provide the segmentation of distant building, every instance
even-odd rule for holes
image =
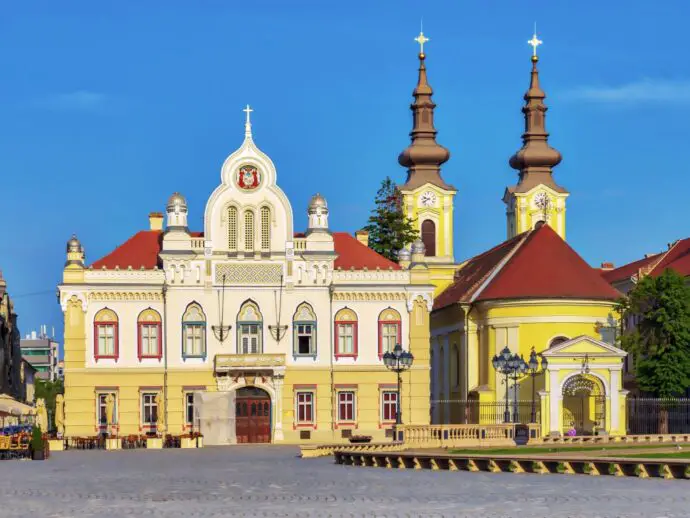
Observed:
[[[53,381],[58,378],[59,343],[47,335],[47,326],[42,326],[40,332],[33,331],[21,340],[21,351],[22,357],[36,369],[36,374],[37,378]]]
[[[22,358],[20,347],[20,334],[17,325],[17,318],[12,301],[7,290],[7,284],[0,271],[0,394],[6,394],[19,401],[24,401],[26,397],[26,392],[21,373]]]
[[[20,374],[20,378],[22,379],[24,388],[24,402],[31,404],[35,402],[35,381],[37,373],[37,369],[24,359],[22,359]]]

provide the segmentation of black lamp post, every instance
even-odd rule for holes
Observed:
[[[493,357],[492,362],[494,369],[501,374],[505,376],[504,383],[506,387],[505,400],[504,423],[511,423],[509,401],[509,379],[513,379],[514,383],[515,398],[513,413],[515,422],[518,418],[517,397],[517,380],[524,375],[528,368],[527,364],[522,357],[511,353],[510,349],[506,346],[501,352]]]
[[[401,413],[401,373],[409,369],[414,361],[414,356],[409,352],[403,350],[400,344],[396,344],[392,352],[390,350],[383,355],[383,362],[387,369],[397,373],[397,382],[398,386],[397,395],[396,421],[396,425],[402,424]]]
[[[531,377],[532,381],[532,390],[531,423],[536,423],[536,404],[535,377],[545,372],[548,366],[547,358],[542,355],[541,353],[537,354],[534,347],[532,347],[528,364],[528,373]]]

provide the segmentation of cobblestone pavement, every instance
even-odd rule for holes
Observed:
[[[690,482],[585,476],[510,474],[392,470],[334,465],[332,458],[300,459],[296,448],[280,446],[239,446],[196,450],[136,451],[76,451],[55,453],[47,462],[0,461],[0,514],[3,518],[20,517],[152,516],[189,517],[225,516],[238,517],[394,517],[549,517],[690,517]]]

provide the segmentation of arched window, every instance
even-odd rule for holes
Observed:
[[[358,327],[357,316],[354,311],[348,308],[342,308],[335,316],[335,331],[334,335],[335,347],[335,354],[336,358],[341,357],[352,357],[356,358],[358,353]]]
[[[459,387],[460,383],[460,357],[459,350],[457,344],[453,344],[451,351],[451,380],[453,387]]]
[[[237,249],[237,207],[228,207],[228,247],[230,251],[236,251]]]
[[[237,354],[259,354],[263,352],[262,341],[263,323],[261,314],[257,305],[251,301],[243,303],[237,318],[237,327],[238,337]]]
[[[105,307],[97,313],[94,319],[94,358],[97,362],[100,359],[118,359],[119,353],[118,326],[119,328],[118,318],[115,312]]]
[[[436,226],[434,222],[430,220],[424,220],[421,227],[421,238],[425,246],[426,251],[425,256],[436,256]]]
[[[261,251],[270,251],[270,244],[271,240],[270,235],[270,229],[271,219],[270,208],[266,207],[262,207],[260,212],[261,218]]]
[[[244,212],[244,237],[245,241],[244,246],[245,251],[254,251],[254,213],[248,210]]]
[[[143,358],[155,358],[160,360],[162,356],[162,334],[161,329],[162,325],[160,314],[153,309],[149,308],[140,313],[137,320],[138,342],[138,357],[140,361]]]
[[[392,352],[396,344],[402,344],[401,323],[400,313],[390,307],[381,312],[378,318],[379,344],[378,351],[379,359],[387,352]]]
[[[192,358],[206,358],[206,318],[201,306],[196,303],[192,303],[187,308],[183,316],[183,334],[182,353],[183,359]]]
[[[558,336],[554,338],[549,342],[549,348],[555,347],[556,346],[569,340],[569,338],[565,336]]]
[[[315,356],[317,352],[316,343],[316,316],[311,306],[306,303],[301,303],[293,316],[293,331],[294,335],[293,344],[293,352],[295,356]]]

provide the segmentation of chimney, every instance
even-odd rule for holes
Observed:
[[[606,271],[611,270],[613,270],[615,267],[614,263],[610,262],[602,262],[601,265],[601,269]]]
[[[368,246],[369,236],[369,232],[365,230],[359,230],[355,232],[355,236],[357,240],[361,243],[366,246]]]
[[[151,212],[149,215],[150,230],[155,231],[163,231],[163,214],[160,212]]]

